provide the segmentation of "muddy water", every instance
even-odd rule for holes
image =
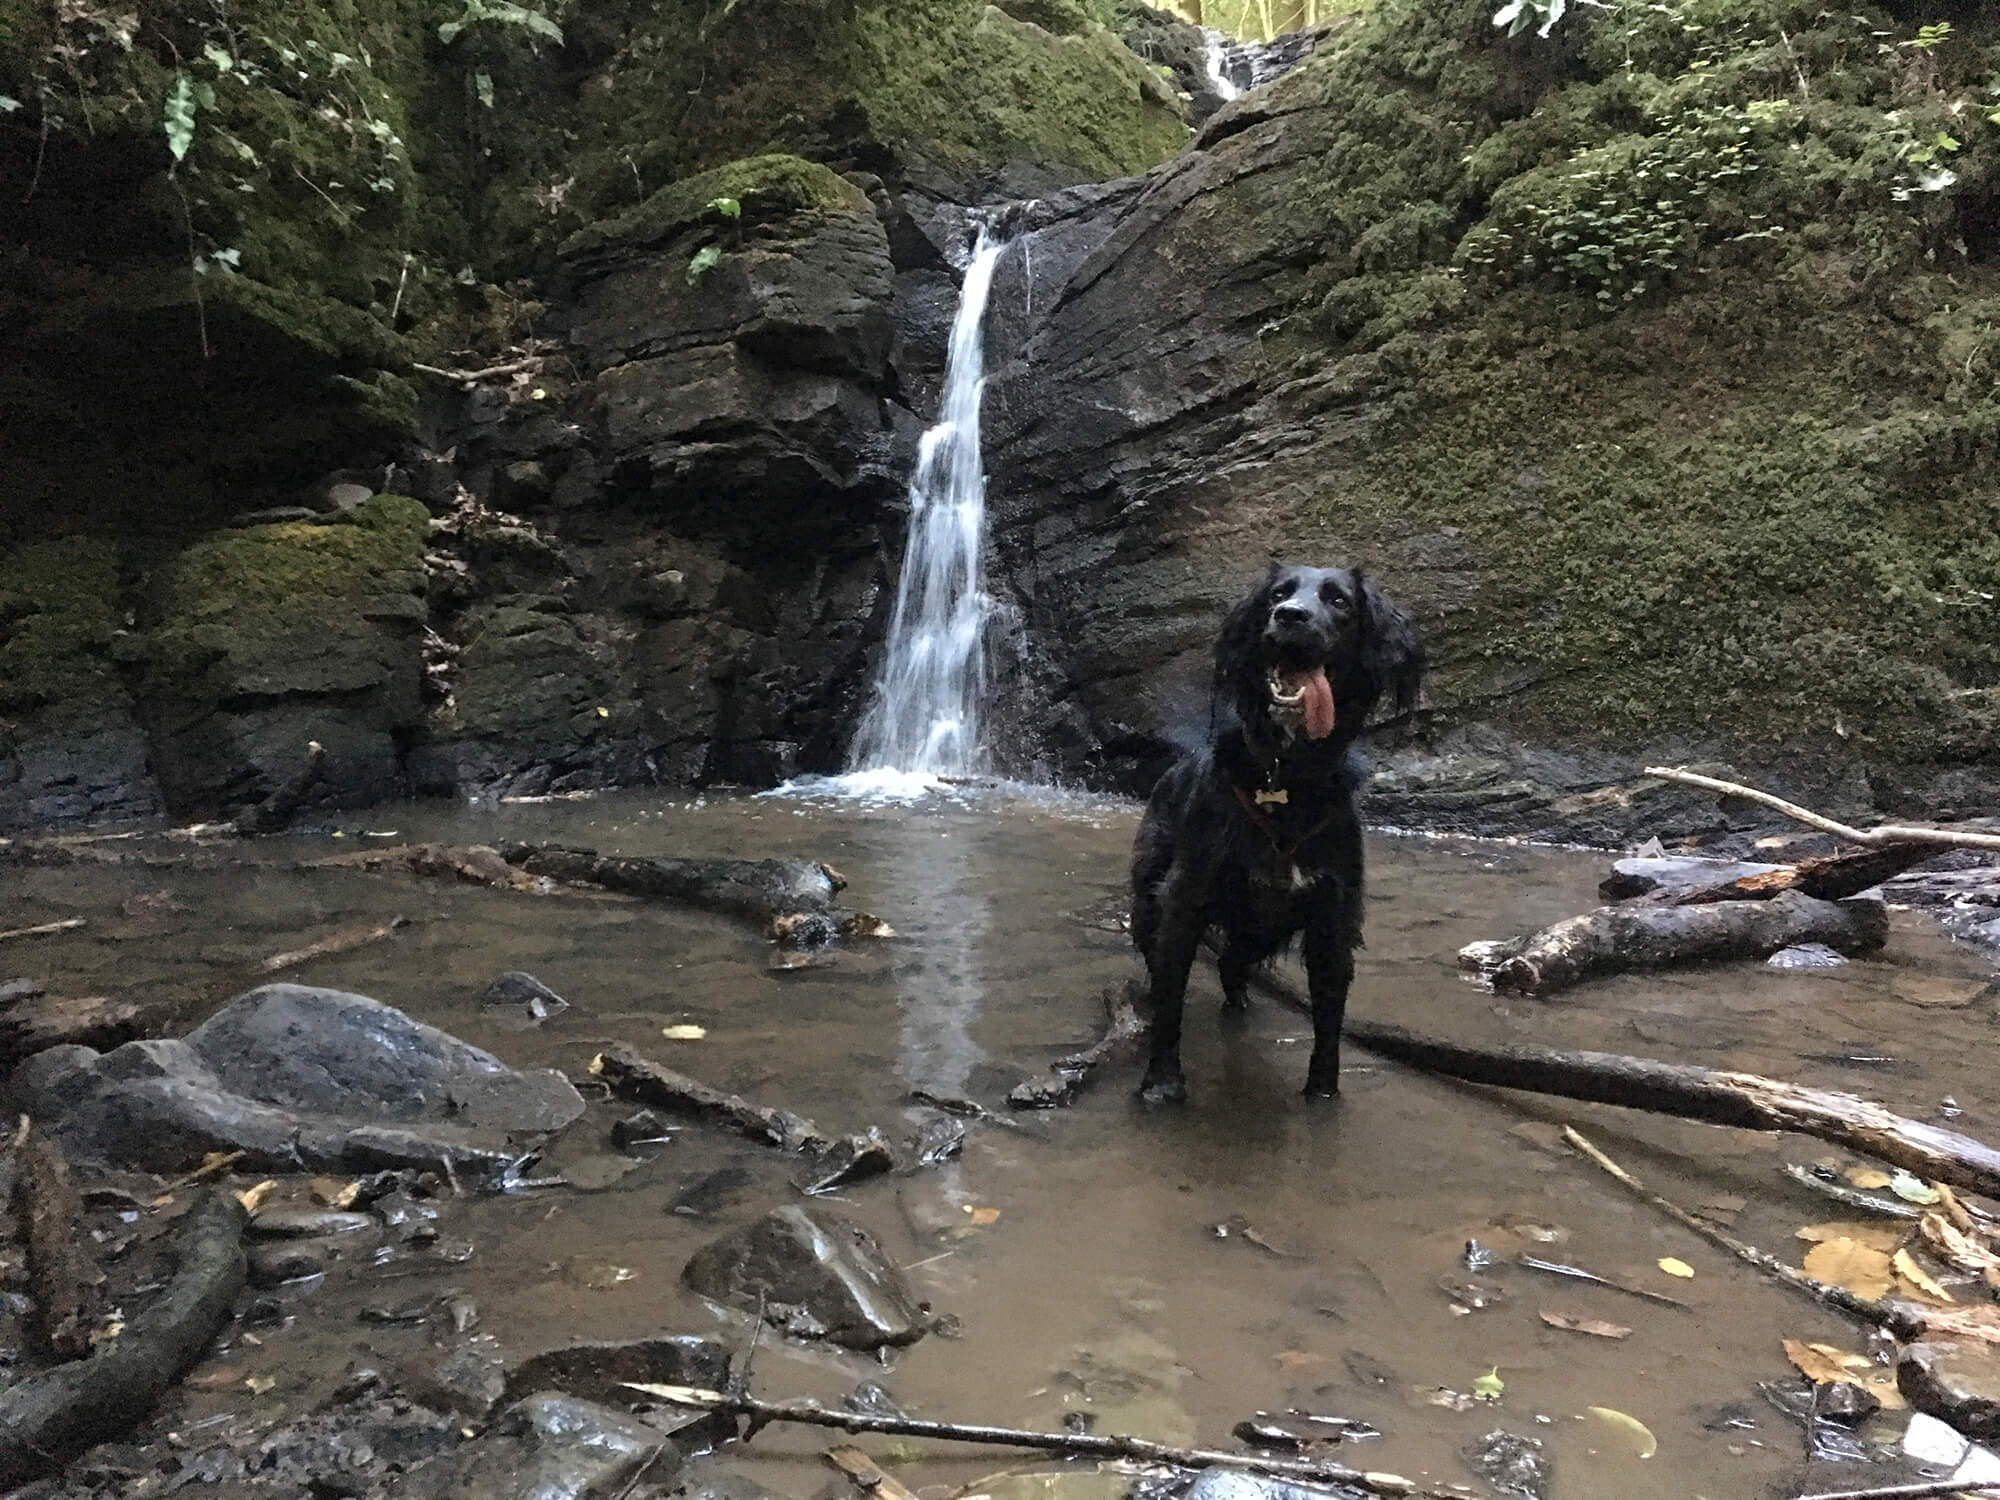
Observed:
[[[1794,1229],[1842,1213],[1779,1177],[1779,1166],[1828,1154],[1812,1143],[1478,1093],[1349,1054],[1344,1099],[1332,1106],[1298,1098],[1309,1038],[1302,1018],[1266,1003],[1225,1025],[1211,973],[1192,992],[1186,1059],[1194,1102],[1178,1112],[1145,1112],[1118,1075],[1063,1114],[1028,1117],[1019,1131],[974,1125],[960,1161],[847,1189],[841,1205],[876,1231],[963,1337],[928,1338],[887,1365],[767,1342],[757,1361],[761,1392],[837,1399],[863,1378],[883,1381],[916,1414],[1046,1427],[1089,1409],[1102,1429],[1225,1445],[1238,1420],[1293,1408],[1367,1419],[1386,1435],[1343,1456],[1440,1485],[1471,1482],[1460,1448],[1498,1426],[1543,1439],[1556,1460],[1556,1500],[1754,1496],[1801,1474],[1799,1431],[1759,1401],[1755,1382],[1784,1374],[1781,1337],[1858,1342],[1852,1329],[1725,1260],[1553,1147],[1554,1121],[1573,1120],[1672,1198],[1727,1216],[1748,1239],[1795,1256]],[[1117,916],[1135,809],[1119,802],[1008,800],[929,808],[623,796],[482,812],[397,807],[353,818],[338,841],[256,845],[263,868],[186,872],[132,867],[10,871],[0,927],[83,913],[93,926],[0,955],[0,967],[87,989],[180,996],[196,1014],[243,988],[246,964],[361,919],[411,918],[396,939],[285,976],[370,993],[522,1064],[583,1070],[606,1041],[621,1040],[698,1076],[841,1128],[913,1129],[910,1088],[999,1099],[1095,1030],[1101,989],[1131,972]],[[1914,916],[1900,917],[1886,957],[1831,973],[1773,973],[1751,965],[1598,985],[1556,1002],[1497,1002],[1454,970],[1459,944],[1537,925],[1592,904],[1601,856],[1386,836],[1371,844],[1372,894],[1354,1011],[1459,1037],[1592,1047],[1721,1065],[1873,1093],[1923,1119],[1955,1097],[1961,1129],[2000,1138],[1987,1058],[1996,1026],[1982,968]],[[211,1430],[267,1420],[317,1399],[353,1361],[391,1369],[435,1360],[456,1334],[364,1324],[359,1311],[454,1287],[478,1302],[477,1338],[514,1353],[566,1340],[683,1331],[742,1336],[677,1284],[687,1254],[707,1237],[794,1196],[786,1160],[697,1127],[633,1163],[605,1143],[618,1104],[599,1100],[549,1160],[591,1190],[556,1189],[452,1208],[443,1232],[477,1247],[462,1265],[409,1254],[377,1266],[358,1248],[280,1331],[228,1349],[176,1417]],[[763,939],[730,922],[618,901],[539,897],[345,872],[294,873],[287,860],[394,832],[401,837],[553,839],[627,853],[814,854],[848,875],[847,899],[890,920],[901,934],[819,969],[773,974]],[[1685,1299],[1689,1313],[1507,1266],[1484,1276],[1506,1300],[1473,1312],[1448,1291],[1471,1236],[1505,1253],[1523,1248]],[[510,1029],[481,1011],[479,991],[505,968],[528,968],[575,1004],[539,1029]],[[874,1442],[909,1486],[939,1496],[1020,1457]],[[770,1431],[741,1459],[778,1491],[804,1498],[825,1481],[814,1433]],[[741,1185],[701,1219],[668,1212],[676,1193],[726,1167]],[[1658,1436],[1654,1459],[1586,1411],[1600,1405],[1633,1414]],[[1546,1327],[1543,1309],[1632,1328],[1615,1343]],[[1496,1366],[1506,1386],[1498,1406],[1451,1401]],[[1723,1402],[1746,1402],[1755,1430],[1706,1430]],[[119,905],[164,888],[180,909]],[[1663,1255],[1692,1265],[1691,1281],[1658,1270]],[[704,1038],[671,1042],[662,1028],[691,1023]]]

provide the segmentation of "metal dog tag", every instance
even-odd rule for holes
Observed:
[[[1260,807],[1267,804],[1288,805],[1288,793],[1284,788],[1273,790],[1257,790],[1254,794],[1254,801]]]

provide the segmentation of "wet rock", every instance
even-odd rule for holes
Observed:
[[[424,1359],[414,1361],[402,1371],[401,1387],[413,1400],[434,1410],[449,1411],[477,1420],[485,1420],[506,1398],[506,1368],[503,1361],[484,1349],[469,1344],[458,1348],[439,1360]]]
[[[505,1024],[525,1027],[541,1023],[569,1008],[569,1003],[532,975],[519,971],[508,971],[495,978],[481,997],[482,1006]]]
[[[724,1389],[730,1380],[729,1350],[714,1341],[692,1336],[664,1336],[621,1342],[575,1344],[547,1350],[520,1361],[507,1372],[507,1390],[513,1398],[532,1391],[556,1391],[585,1400],[628,1404],[640,1397],[626,1387],[628,1382],[692,1386],[705,1389]]]
[[[561,1073],[514,1071],[489,1054],[372,999],[333,990],[274,983],[240,996],[183,1039],[140,1040],[103,1054],[82,1046],[55,1047],[27,1061],[9,1081],[10,1104],[34,1114],[74,1157],[166,1172],[186,1171],[208,1152],[242,1151],[248,1168],[269,1169],[457,1163],[463,1174],[496,1171],[518,1156],[517,1136],[539,1137],[567,1125],[583,1112],[583,1102]]]
[[[1983,1346],[1967,1343],[1925,1341],[1909,1345],[1898,1355],[1897,1386],[1915,1409],[1941,1419],[1970,1438],[1982,1441],[2000,1440],[2000,1355]]]
[[[620,1150],[630,1150],[636,1146],[663,1143],[672,1137],[668,1128],[652,1110],[640,1110],[615,1122],[610,1133],[612,1144]]]
[[[247,1232],[251,1237],[277,1239],[322,1238],[378,1228],[377,1222],[370,1214],[339,1210],[280,1205],[262,1209],[251,1219]]]
[[[1503,1495],[1519,1497],[1523,1500],[1548,1500],[1553,1476],[1553,1465],[1539,1440],[1496,1430],[1466,1446],[1462,1455],[1467,1465]]]
[[[1301,1485],[1274,1478],[1220,1468],[1203,1470],[1183,1496],[1183,1500],[1326,1500],[1329,1496],[1346,1497],[1358,1496],[1362,1492],[1342,1487]]]
[[[680,1481],[669,1493],[670,1500],[784,1500],[777,1493],[737,1470],[713,1467],[703,1464],[698,1472],[683,1475]]]
[[[270,1287],[323,1274],[327,1267],[329,1251],[324,1247],[308,1243],[280,1243],[252,1245],[248,1252],[248,1274],[252,1285]]]
[[[606,1407],[556,1394],[537,1394],[508,1409],[483,1434],[448,1455],[417,1466],[388,1491],[393,1500],[578,1500],[615,1494],[651,1461],[650,1476],[659,1483],[672,1477],[674,1460],[671,1454],[656,1459],[663,1437],[658,1428]]]
[[[940,1114],[927,1120],[919,1128],[912,1142],[912,1152],[920,1165],[934,1165],[957,1156],[962,1152],[966,1137],[966,1127],[964,1121]]]
[[[1844,965],[1849,961],[1837,951],[1822,943],[1807,943],[1786,947],[1772,954],[1766,961],[1766,967],[1783,970],[1819,970],[1836,968]]]
[[[871,1127],[865,1134],[843,1137],[815,1157],[809,1175],[799,1186],[810,1196],[827,1193],[847,1184],[890,1171],[896,1166],[893,1150],[877,1128]]]
[[[866,1415],[900,1418],[907,1416],[906,1410],[890,1391],[878,1382],[861,1382],[842,1399],[842,1405],[847,1410]]]
[[[668,1212],[677,1216],[701,1219],[712,1217],[755,1183],[755,1174],[751,1169],[741,1166],[726,1166],[692,1179],[685,1183],[668,1205]]]
[[[1614,861],[1611,874],[1599,883],[1599,896],[1608,901],[1624,900],[1664,889],[1697,889],[1729,882],[1751,875],[1771,873],[1785,867],[1779,865],[1684,856],[1630,857]]]
[[[370,1205],[370,1213],[386,1228],[403,1228],[436,1220],[439,1213],[438,1208],[398,1189],[375,1199]]]
[[[802,1308],[825,1329],[824,1338],[848,1348],[869,1349],[913,1343],[925,1333],[927,1321],[904,1275],[863,1227],[826,1209],[787,1205],[699,1250],[687,1264],[682,1279],[694,1292],[749,1313],[778,1304]]]

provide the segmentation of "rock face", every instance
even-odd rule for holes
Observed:
[[[512,1159],[514,1139],[538,1139],[578,1118],[583,1101],[560,1073],[513,1071],[488,1054],[364,996],[278,983],[250,991],[183,1038],[133,1042],[102,1055],[79,1045],[48,1049],[20,1066],[9,1081],[10,1104],[32,1114],[76,1157],[170,1173],[188,1169],[209,1152],[243,1151],[250,1165],[274,1170],[436,1164],[446,1158],[470,1172],[496,1171]]]
[[[789,1204],[707,1245],[690,1259],[683,1273],[683,1283],[706,1298],[755,1314],[761,1305],[767,1318],[789,1330],[859,1350],[915,1343],[929,1325],[901,1271],[865,1229],[840,1215],[821,1209]]]

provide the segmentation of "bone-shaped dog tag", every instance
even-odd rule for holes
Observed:
[[[1288,793],[1284,788],[1272,790],[1257,790],[1254,794],[1255,803],[1260,807],[1269,804],[1288,805]]]

